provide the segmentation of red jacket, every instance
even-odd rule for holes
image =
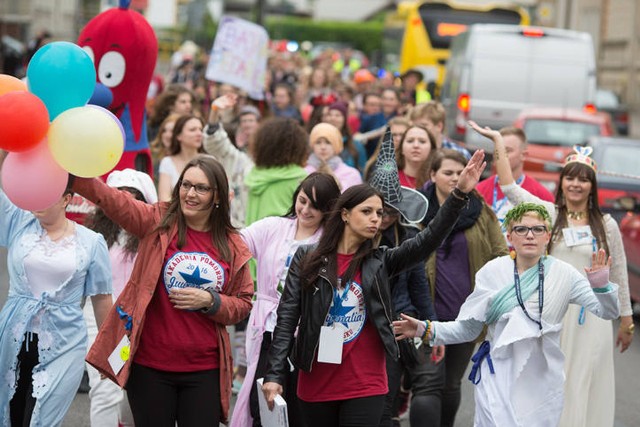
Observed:
[[[76,178],[73,189],[104,210],[107,215],[129,232],[141,238],[138,253],[131,277],[102,326],[95,341],[88,354],[86,360],[103,374],[122,387],[126,385],[131,366],[139,341],[141,331],[144,326],[146,309],[156,288],[157,282],[160,276],[167,247],[177,232],[177,225],[172,226],[169,232],[155,230],[168,206],[168,202],[151,205],[135,200],[130,194],[109,187],[98,179]],[[248,265],[251,254],[239,234],[230,234],[229,238],[232,254],[230,280],[223,290],[220,309],[209,318],[218,325],[219,364],[222,419],[227,420],[231,395],[233,368],[229,336],[224,325],[235,324],[246,317],[250,311],[253,292],[253,284]],[[126,319],[120,319],[115,307],[119,307],[132,317],[132,328],[129,336],[130,342],[130,356],[118,374],[114,373],[109,363],[108,358],[125,334]]]

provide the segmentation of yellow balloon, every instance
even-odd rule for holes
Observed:
[[[49,127],[48,136],[48,142],[51,153],[58,164],[70,173],[77,176],[90,178],[102,175],[110,171],[119,161],[124,149],[124,141],[122,132],[119,125],[108,111],[96,106],[85,106],[68,109],[56,117]]]

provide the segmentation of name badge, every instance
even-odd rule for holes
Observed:
[[[124,335],[122,339],[108,358],[108,361],[115,375],[117,375],[123,367],[125,363],[129,360],[130,354],[130,342],[128,336]]]
[[[567,247],[570,247],[582,245],[591,245],[593,240],[592,233],[589,224],[584,226],[576,227],[569,227],[562,230],[565,243]]]
[[[345,327],[341,324],[336,322],[331,326],[321,326],[318,354],[317,362],[337,364],[341,364],[342,358],[342,352],[344,340]]]

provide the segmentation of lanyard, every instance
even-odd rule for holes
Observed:
[[[338,285],[334,290],[334,307],[341,306],[342,304],[346,299],[351,286],[351,285],[350,281],[345,288],[341,296],[340,295],[338,288],[339,288],[341,283],[341,279],[339,277],[338,279]]]
[[[538,289],[539,303],[540,319],[539,321],[532,318],[528,312],[524,304],[522,297],[520,284],[520,280],[517,268],[516,260],[514,260],[514,273],[515,291],[518,302],[520,306],[528,318],[533,321],[539,325],[539,329],[542,330],[542,316],[544,300],[544,266],[541,259],[538,264]]]

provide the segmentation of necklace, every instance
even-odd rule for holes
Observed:
[[[46,231],[47,237],[53,242],[55,242],[59,240],[63,237],[64,237],[68,230],[70,221],[67,219],[65,219],[65,225],[63,230],[61,234],[60,234],[54,238],[51,235],[48,231]]]
[[[567,210],[567,217],[570,219],[578,221],[583,219],[588,218],[588,211],[573,211]]]

